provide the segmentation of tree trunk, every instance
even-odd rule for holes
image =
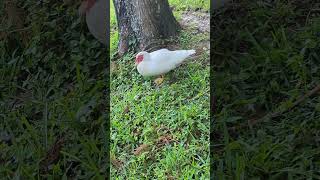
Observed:
[[[130,0],[132,1],[124,0],[113,0],[115,8],[118,25],[119,35],[118,53],[120,56],[124,53],[128,51],[129,47],[134,47],[143,50],[154,47],[159,45],[162,40],[176,35],[180,27],[178,23],[174,17],[172,12],[169,6],[168,0]]]

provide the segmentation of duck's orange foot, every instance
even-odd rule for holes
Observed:
[[[164,76],[162,74],[161,76],[154,80],[155,84],[158,86],[162,84],[164,80]]]

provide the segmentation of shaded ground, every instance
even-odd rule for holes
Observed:
[[[214,175],[219,179],[248,179],[252,178],[273,179],[320,179],[320,170],[318,165],[320,161],[319,146],[319,93],[315,93],[311,96],[302,96],[309,93],[320,84],[320,55],[320,44],[319,40],[320,24],[320,16],[318,12],[319,2],[310,0],[306,1],[274,2],[276,1],[237,1],[233,4],[214,12],[211,19],[214,30],[212,51],[214,63],[214,75],[216,103],[217,106],[213,124],[212,162]]]
[[[183,26],[181,27],[195,27],[198,31],[202,33],[206,32],[210,32],[210,14],[208,13],[203,12],[199,11],[186,11],[188,12],[183,12],[181,15],[179,23]]]
[[[179,22],[183,29],[189,29],[192,34],[195,35],[203,34],[208,37],[209,37],[210,33],[210,14],[207,12],[200,11],[196,11],[188,10],[190,11],[183,12],[179,18]],[[205,50],[208,54],[210,51],[210,40],[209,38],[207,39],[203,39],[193,46],[193,48],[197,50],[197,54],[203,53]]]
[[[78,16],[77,5],[79,1],[68,6],[59,1],[35,1],[31,0],[17,1],[5,0],[5,4],[0,3],[1,28],[6,30],[0,34],[0,154],[0,178],[5,179],[92,179],[106,177],[107,158],[106,107],[107,100],[104,93],[106,89],[106,49],[92,37],[85,24]]]

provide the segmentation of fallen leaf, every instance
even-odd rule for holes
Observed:
[[[134,135],[132,136],[137,136],[141,134],[141,133],[139,129],[134,129],[132,133]]]
[[[116,62],[115,61],[111,61],[110,64],[110,72],[112,73],[116,72],[116,71],[118,67]]]
[[[62,136],[61,138],[58,138],[54,144],[52,146],[47,152],[46,156],[40,162],[40,167],[42,172],[48,172],[49,168],[49,166],[55,163],[59,160],[60,154],[60,152],[65,142],[65,140]]]
[[[170,180],[174,180],[175,179],[174,176],[173,176],[168,173],[166,173],[167,179]]]
[[[113,166],[114,166],[118,169],[120,169],[122,167],[123,163],[123,162],[119,160],[114,157],[112,159],[111,157],[111,162]]]
[[[129,105],[127,105],[123,112],[123,114],[127,114],[130,110]]]
[[[165,136],[160,136],[157,140],[157,144],[158,146],[162,146],[170,143],[174,140],[173,139],[171,135],[163,135]]]
[[[141,145],[137,148],[135,149],[133,153],[135,154],[133,155],[137,155],[136,156],[141,154],[141,153],[146,151],[148,147],[148,145],[147,144],[143,144]]]

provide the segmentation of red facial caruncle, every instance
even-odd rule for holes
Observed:
[[[136,64],[138,64],[143,61],[144,58],[143,55],[137,55],[135,60]]]

